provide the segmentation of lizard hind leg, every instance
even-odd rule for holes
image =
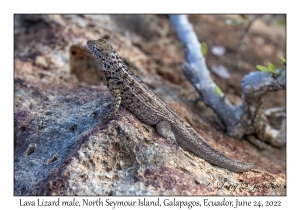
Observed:
[[[119,108],[121,103],[121,91],[119,87],[118,87],[113,79],[109,79],[107,82],[107,86],[110,92],[113,97],[113,106],[109,113],[108,112],[107,119],[108,119],[115,115]]]
[[[176,135],[172,132],[171,128],[171,124],[169,122],[165,121],[161,121],[157,124],[156,125],[156,129],[159,134],[163,137],[171,144],[176,145],[177,148],[178,146],[177,142],[175,136]]]

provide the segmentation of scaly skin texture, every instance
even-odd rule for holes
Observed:
[[[227,169],[234,172],[242,172],[250,170],[254,165],[251,163],[245,163],[231,159],[215,150],[211,147],[197,134],[195,130],[186,123],[152,92],[142,81],[129,71],[117,53],[107,41],[103,39],[98,40],[91,40],[87,41],[87,47],[101,66],[105,74],[108,88],[113,96],[114,98],[114,106],[109,116],[115,115],[121,103],[141,121],[147,124],[155,126],[158,133],[172,143],[178,145],[183,148],[194,153],[204,159],[208,162]]]

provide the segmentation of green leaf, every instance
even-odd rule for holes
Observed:
[[[202,42],[201,45],[201,51],[204,57],[206,55],[208,51],[208,47],[206,42]]]
[[[220,88],[217,86],[215,86],[215,92],[216,92],[218,96],[223,97],[224,95]]]
[[[286,19],[285,18],[283,19],[279,19],[278,22],[279,25],[284,26],[286,25]]]
[[[256,65],[256,68],[261,71],[269,73],[269,69],[267,67],[260,65]]]
[[[244,19],[247,19],[247,16],[244,14],[240,14],[238,15]]]
[[[281,63],[285,65],[286,65],[286,59],[282,57],[281,58]]]
[[[275,73],[275,65],[271,63],[268,63],[268,66],[269,72],[274,73]]]
[[[281,75],[285,70],[286,72],[286,68],[283,68],[276,74]]]

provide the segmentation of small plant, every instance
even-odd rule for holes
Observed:
[[[283,64],[286,68],[286,59],[282,57],[281,58],[281,64]]]
[[[248,19],[246,15],[244,14],[239,14],[239,16],[246,20]]]
[[[207,54],[208,50],[208,46],[206,42],[202,42],[201,45],[201,51],[203,56],[205,56]]]
[[[221,89],[217,86],[215,86],[215,90],[216,94],[222,98],[222,100],[225,96]]]
[[[273,63],[268,63],[268,66],[256,65],[256,68],[261,71],[264,72],[269,73],[276,76],[280,76],[286,69],[286,59],[282,57],[281,56],[281,61],[280,63],[284,65],[284,67],[278,71],[279,70],[276,70],[277,63],[276,61],[273,65]]]

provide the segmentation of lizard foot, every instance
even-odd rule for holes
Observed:
[[[165,121],[161,121],[157,124],[156,125],[156,129],[159,134],[163,137],[171,144],[176,146],[176,148],[180,147],[178,145],[174,134],[171,130],[171,126],[169,122]]]

